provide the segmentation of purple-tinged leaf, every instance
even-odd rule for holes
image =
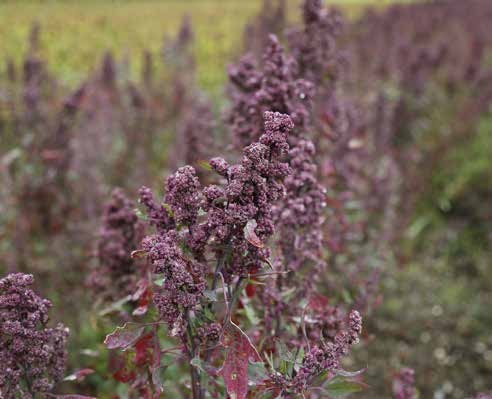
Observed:
[[[89,368],[84,368],[86,369],[82,369],[78,370],[64,378],[64,381],[78,381],[76,382],[82,381],[86,378],[85,377],[95,372],[94,370]]]
[[[255,231],[257,224],[256,220],[252,219],[250,220],[249,220],[244,228],[244,235],[247,241],[254,246],[258,248],[262,248],[265,246],[264,245],[257,235]]]
[[[146,314],[148,310],[148,306],[146,305],[142,306],[140,306],[135,309],[132,313],[133,316],[141,316]]]
[[[145,257],[147,253],[145,250],[135,250],[131,252],[131,258],[134,259],[140,259]]]
[[[337,375],[344,377],[352,378],[360,375],[364,373],[367,369],[365,368],[360,370],[352,372],[351,372],[341,369],[337,371]]]
[[[228,332],[224,337],[224,345],[227,349],[226,357],[222,367],[219,371],[219,375],[223,376],[227,392],[231,399],[245,399],[248,392],[248,367],[250,363],[261,362],[261,359],[257,351],[247,336],[240,331],[234,330]]]
[[[138,328],[134,329],[130,329],[128,323],[125,323],[125,325],[121,327],[117,327],[113,333],[107,335],[105,339],[104,343],[108,349],[116,349],[120,348],[124,350],[129,347],[137,341],[143,333],[144,329],[143,327]]]
[[[92,397],[88,396],[73,394],[68,394],[66,395],[56,395],[55,397],[58,399],[97,399],[96,397]]]

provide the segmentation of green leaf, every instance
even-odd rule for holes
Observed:
[[[263,362],[250,362],[248,366],[248,380],[251,382],[256,385],[260,384],[264,381],[265,381],[267,375],[267,371]]]
[[[365,383],[358,381],[344,379],[339,377],[334,377],[329,383],[324,386],[324,392],[330,396],[336,398],[341,398],[345,397],[350,394],[360,392],[368,386]]]
[[[167,366],[158,366],[160,367],[155,367],[152,371],[152,381],[155,387],[162,390],[163,385],[162,382],[162,374],[167,368]]]
[[[204,160],[199,160],[196,162],[197,166],[206,171],[212,171],[212,167],[210,165],[208,161]]]
[[[105,316],[112,313],[117,311],[121,311],[126,303],[128,303],[131,299],[131,295],[129,295],[111,304],[103,309],[99,312],[99,316]]]
[[[255,326],[257,326],[259,323],[260,322],[254,310],[251,306],[247,304],[243,304],[246,316],[251,324]]]
[[[342,294],[343,300],[347,303],[352,303],[353,301],[353,299],[349,291],[345,289],[343,289]]]
[[[294,369],[297,373],[298,372],[302,364],[302,361],[304,357],[305,352],[303,348],[301,347],[297,353],[296,355],[297,355],[294,362]]]
[[[164,278],[161,278],[154,280],[154,284],[160,287],[162,287],[162,286],[164,282]]]
[[[212,302],[216,302],[217,300],[217,295],[216,291],[212,290],[204,290],[203,294],[206,298]]]
[[[276,351],[280,360],[281,360],[279,366],[279,370],[282,374],[291,376],[292,374],[294,364],[295,360],[295,354],[289,351],[287,347],[284,343],[280,341],[276,341]]]
[[[1,157],[0,160],[1,164],[5,167],[9,167],[14,161],[22,156],[22,150],[19,148],[14,148]]]
[[[149,219],[147,215],[140,209],[136,208],[134,211],[138,219],[145,221],[148,221]]]
[[[366,371],[366,368],[365,368],[363,369],[362,369],[352,372],[341,369],[337,371],[337,376],[352,378],[358,376],[362,374]]]
[[[271,353],[265,353],[265,357],[269,366],[270,366],[271,370],[275,372],[276,370],[274,363],[273,354]]]

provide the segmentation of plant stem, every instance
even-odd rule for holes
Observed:
[[[243,281],[244,282],[245,281],[245,277],[241,276],[238,280],[231,296],[230,302],[229,305],[228,316],[226,319],[226,323],[228,323],[232,318],[233,311],[239,297],[244,287]]]
[[[194,340],[193,332],[192,331],[190,322],[189,311],[187,311],[186,314],[187,328],[187,332],[189,344],[188,348],[190,367],[191,382],[192,386],[193,399],[202,399],[202,394],[201,381],[199,373],[195,367],[191,363],[192,359],[196,356],[196,346]]]
[[[225,257],[225,253],[223,256],[221,256],[217,263],[215,270],[213,279],[211,287],[212,292],[213,291],[216,289],[218,278],[218,276],[222,268],[224,261]]]

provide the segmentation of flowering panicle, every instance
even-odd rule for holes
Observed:
[[[304,356],[297,372],[290,380],[280,376],[276,375],[271,376],[273,381],[280,386],[283,391],[292,392],[298,394],[303,393],[310,385],[315,377],[326,370],[331,376],[341,369],[340,362],[343,357],[347,355],[351,346],[358,343],[360,335],[362,331],[362,319],[358,312],[354,310],[349,314],[345,324],[345,328],[339,331],[332,340],[321,343],[308,349]]]
[[[149,190],[145,188],[141,189],[141,201],[147,208],[151,224],[157,228],[156,234],[146,237],[142,244],[155,273],[164,275],[162,290],[154,294],[154,301],[162,317],[176,334],[182,334],[185,330],[187,314],[196,309],[200,302],[206,283],[206,276],[211,272],[206,269],[206,254],[213,253],[219,260],[218,265],[227,282],[259,269],[270,254],[263,244],[274,232],[271,206],[285,193],[282,181],[289,172],[289,166],[282,161],[288,150],[287,136],[294,126],[289,117],[278,113],[266,112],[264,116],[264,133],[257,142],[245,147],[241,164],[230,165],[222,158],[212,158],[209,165],[220,177],[220,185],[209,185],[202,188],[193,167],[184,166],[166,180],[165,205],[156,205]]]
[[[305,0],[302,7],[303,17],[303,24],[302,28],[289,32],[288,36],[289,46],[292,50],[292,56],[297,62],[299,76],[312,82],[318,86],[328,79],[333,80],[337,78],[342,65],[341,61],[341,52],[337,50],[336,40],[341,31],[343,20],[339,12],[335,9],[329,10],[324,8],[322,4],[322,0]]]
[[[178,246],[179,240],[175,231],[170,231],[166,234],[146,237],[142,244],[143,249],[147,251],[149,259],[154,266],[154,273],[162,274],[164,279],[161,291],[154,293],[153,299],[162,319],[168,323],[172,335],[184,334],[185,330],[186,314],[197,306],[205,288],[204,271],[204,264],[186,258],[183,252]]]
[[[233,98],[234,105],[245,106],[233,108],[231,122],[240,121],[235,140],[240,135],[240,140],[251,139],[251,130],[245,121],[250,121],[253,126],[254,116],[263,105],[275,110],[291,114],[296,127],[289,139],[290,148],[286,158],[291,171],[284,181],[286,193],[275,205],[273,212],[275,225],[278,230],[275,265],[276,271],[293,272],[286,276],[281,273],[267,280],[260,292],[263,314],[265,341],[270,346],[278,337],[289,344],[303,347],[307,352],[298,373],[292,376],[271,374],[272,381],[284,391],[303,393],[315,377],[323,371],[334,373],[339,367],[340,358],[346,355],[351,344],[356,342],[361,330],[361,317],[355,310],[348,315],[340,308],[329,306],[327,302],[317,299],[313,289],[324,266],[322,247],[326,194],[318,179],[319,173],[315,161],[315,144],[308,138],[313,136],[313,127],[310,120],[313,112],[311,98],[315,98],[313,84],[303,76],[308,74],[318,83],[322,81],[321,69],[326,72],[328,62],[322,63],[326,54],[310,54],[319,63],[313,66],[314,70],[308,70],[307,60],[302,68],[290,57],[286,56],[276,38],[271,35],[268,47],[265,51],[263,70],[254,69],[249,58],[243,59],[243,63],[229,75],[234,85],[243,89],[242,93]],[[298,331],[292,333],[288,326],[309,315],[309,322],[304,332]],[[326,345],[314,346],[308,342],[322,342],[326,339],[330,340]],[[314,302],[322,302],[317,311],[309,310]],[[302,62],[301,52],[295,54]],[[310,19],[306,24],[315,24]]]
[[[311,98],[314,94],[313,84],[304,79],[298,79],[297,65],[291,57],[287,56],[275,36],[271,35],[264,56],[264,64],[261,71],[253,68],[249,58],[243,59],[243,63],[230,74],[232,82],[236,88],[243,88],[242,92],[233,97],[233,107],[230,114],[230,119],[237,144],[253,139],[256,135],[253,130],[256,126],[255,117],[263,107],[291,115],[295,127],[288,139],[290,147],[286,160],[292,172],[285,179],[285,196],[273,206],[273,219],[278,229],[278,248],[275,266],[280,272],[303,269],[308,275],[312,270],[321,271],[323,264],[321,250],[323,217],[325,202],[325,191],[318,181],[318,171],[315,162],[315,146],[308,138],[310,131]],[[294,284],[297,288],[296,295],[291,298],[293,313],[298,313],[298,303],[306,287],[298,281],[284,281],[283,276],[269,280],[262,294],[265,307],[264,314],[267,332],[271,330],[270,326],[285,313],[287,305],[281,294]],[[304,282],[311,283],[315,280],[312,275]]]
[[[401,368],[398,372],[393,379],[393,393],[395,399],[413,399],[415,396],[415,387],[414,370],[410,368]]]
[[[65,350],[65,346],[69,330],[60,324],[53,328],[48,327],[48,313],[51,303],[35,294],[31,287],[34,282],[33,275],[17,273],[8,276],[0,280],[0,359],[2,366],[0,373],[0,398],[27,398],[34,399],[36,394],[51,392],[56,383],[63,378],[67,354]]]
[[[286,160],[292,172],[285,179],[285,196],[273,206],[273,219],[278,231],[274,267],[280,274],[267,280],[260,290],[265,334],[269,343],[281,334],[287,342],[298,339],[296,333],[290,334],[286,325],[297,319],[303,314],[304,298],[310,295],[325,266],[322,248],[326,198],[326,191],[319,181],[320,172],[316,164],[316,148],[310,137],[315,137],[315,129],[311,122],[311,117],[314,112],[312,99],[317,98],[313,83],[305,77],[309,76],[319,85],[323,80],[321,76],[329,67],[331,53],[308,54],[310,49],[300,48],[309,43],[308,33],[316,36],[315,30],[332,29],[334,33],[336,23],[334,15],[325,15],[320,4],[307,1],[306,10],[306,32],[298,33],[297,50],[293,57],[286,55],[275,36],[270,36],[268,45],[264,52],[262,69],[256,67],[250,58],[244,58],[239,66],[230,70],[231,81],[237,91],[233,93],[233,105],[230,116],[235,142],[243,144],[255,137],[255,117],[263,107],[291,114],[295,127],[288,140],[290,147]],[[345,313],[339,309],[326,306],[325,311],[330,307],[337,316],[310,326],[312,336],[334,335],[338,329],[337,321],[345,317]],[[318,62],[313,71],[309,69],[308,58],[302,58],[306,54]],[[334,89],[330,89],[330,98],[333,98]]]
[[[103,217],[103,223],[99,233],[97,244],[98,267],[90,274],[88,284],[105,299],[119,299],[134,292],[138,278],[141,273],[137,260],[131,258],[131,252],[137,249],[143,236],[143,226],[135,213],[133,204],[125,195],[121,189],[114,189],[111,198],[105,206]]]
[[[155,227],[158,232],[164,232],[173,227],[174,225],[174,221],[170,215],[168,209],[164,205],[155,203],[154,197],[150,188],[144,186],[139,189],[139,202],[144,206],[147,213],[149,226]]]
[[[175,148],[169,156],[171,157],[171,163],[177,167],[184,165],[190,165],[195,166],[208,158],[213,147],[213,132],[215,125],[214,120],[214,116],[209,103],[201,98],[193,98],[190,104],[184,112],[183,117],[178,126]],[[201,170],[197,170],[201,178],[203,174]]]
[[[111,52],[107,51],[104,55],[100,69],[100,81],[108,90],[115,89],[116,83],[116,77],[117,73],[116,68],[116,62]]]
[[[254,54],[255,57],[260,57],[268,43],[268,37],[270,34],[274,34],[278,36],[282,35],[287,25],[287,4],[286,0],[263,0],[262,6],[257,15],[246,26],[243,33],[244,52]]]
[[[242,275],[260,268],[262,261],[270,255],[262,243],[274,233],[272,209],[272,205],[283,196],[284,188],[281,182],[289,172],[288,165],[281,161],[288,150],[287,137],[293,128],[293,124],[289,116],[278,113],[266,112],[264,118],[265,122],[264,126],[265,132],[258,141],[244,148],[241,164],[226,167],[225,161],[221,159],[215,159],[211,161],[212,167],[220,174],[224,174],[228,181],[224,188],[225,202],[208,203],[207,208],[210,215],[208,222],[213,231],[213,236],[215,243],[226,244],[230,253],[231,262],[226,265],[225,270],[227,274],[235,274]]]
[[[195,95],[195,60],[192,49],[194,37],[190,18],[188,15],[184,15],[178,32],[174,38],[165,38],[162,49],[162,54],[163,62],[169,70],[170,76],[170,82],[172,85],[172,96],[168,100],[167,106],[170,107],[172,113],[171,118],[180,117],[183,112],[187,110]]]
[[[308,140],[300,140],[289,152],[289,163],[293,173],[287,177],[285,183],[287,195],[279,206],[278,213],[278,222],[281,227],[279,239],[283,257],[289,270],[299,270],[309,261],[321,267],[321,249],[322,235],[321,226],[323,222],[323,209],[325,205],[325,190],[317,181],[317,168],[314,162],[315,150],[314,144]]]
[[[254,120],[264,107],[272,110],[289,114],[292,118],[295,127],[293,133],[289,138],[290,149],[287,159],[292,172],[285,181],[286,196],[281,203],[276,205],[275,218],[279,225],[285,258],[290,263],[285,268],[297,270],[301,267],[305,258],[320,259],[322,211],[324,204],[324,191],[317,181],[317,170],[314,161],[315,149],[314,144],[307,139],[309,127],[310,99],[314,92],[312,83],[303,79],[296,79],[297,66],[291,57],[287,56],[275,36],[271,35],[264,56],[263,70],[259,72],[252,67],[249,58],[230,72],[232,82],[239,88],[247,88],[237,97],[230,114],[230,118],[236,141],[242,143],[251,142],[257,134],[253,129],[258,125]]]
[[[274,111],[290,115],[295,126],[294,135],[299,131],[303,131],[308,124],[309,114],[308,109],[313,92],[313,87],[311,83],[303,79],[296,79],[296,64],[292,58],[286,56],[276,36],[270,35],[264,54],[264,64],[261,69],[257,67],[251,56],[246,56],[242,58],[238,65],[230,67],[229,74],[232,85],[231,94],[233,104],[228,114],[227,121],[232,126],[234,143],[237,148],[241,148],[257,140],[261,133],[261,119],[264,111]]]
[[[241,282],[260,271],[271,255],[265,244],[279,226],[278,236],[296,235],[298,254],[290,252],[288,238],[279,246],[280,257],[285,264],[280,271],[297,270],[309,262],[320,263],[320,237],[309,230],[317,230],[322,220],[323,192],[316,179],[316,169],[313,162],[314,144],[293,133],[294,125],[290,116],[276,112],[265,112],[263,133],[257,141],[245,147],[240,163],[231,165],[223,157],[212,158],[209,163],[218,176],[217,183],[202,187],[192,166],[182,167],[167,179],[163,205],[157,205],[148,189],[141,189],[141,201],[146,207],[156,233],[143,239],[142,246],[155,273],[163,276],[162,287],[154,292],[153,298],[161,319],[167,323],[171,334],[181,338],[191,359],[198,354],[196,345],[202,345],[205,354],[215,353],[210,347],[223,345],[224,334],[237,334],[227,321],[223,324],[204,315],[213,307],[205,290],[209,283],[213,296],[218,276],[223,278],[225,292],[236,298],[241,297]],[[279,389],[297,393],[303,392],[323,370],[334,374],[340,367],[340,359],[347,354],[350,345],[356,343],[361,330],[361,318],[355,310],[347,317],[338,308],[329,308],[330,315],[313,314],[305,332],[306,344],[301,333],[279,335],[289,344],[295,344],[309,351],[303,359],[298,374],[290,375],[271,374],[267,383]],[[274,296],[275,318],[287,304],[283,297],[285,288],[294,287],[296,301],[301,299],[301,292],[306,293],[305,286],[292,280],[274,287],[279,280],[272,276],[263,296]],[[301,307],[293,301],[284,321],[290,325],[280,327],[299,331],[299,322],[295,319],[303,313]],[[236,391],[229,384],[236,374],[228,375],[230,357],[228,351],[221,372],[229,393]],[[201,397],[195,387],[198,376],[191,370],[194,397]],[[236,345],[247,345],[243,350],[251,350],[252,342],[242,342]],[[216,262],[214,274],[207,266],[210,261]],[[231,317],[234,298],[226,305]],[[265,327],[266,338],[269,343],[271,328]],[[315,348],[310,342],[319,343]]]

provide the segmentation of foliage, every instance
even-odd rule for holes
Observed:
[[[2,355],[10,366],[0,372],[0,395],[33,397],[40,391],[49,397],[82,397],[61,392],[124,398],[470,397],[490,389],[490,108],[492,102],[491,41],[487,28],[492,8],[488,0],[456,0],[366,10],[358,20],[348,20],[320,0],[303,0],[300,14],[292,1],[231,3],[216,11],[205,3],[187,3],[189,14],[171,38],[168,34],[159,51],[151,22],[165,8],[171,15],[184,7],[176,2],[163,4],[124,3],[112,10],[112,20],[120,21],[131,56],[147,48],[138,62],[107,50],[88,74],[83,70],[90,55],[110,46],[104,37],[122,29],[102,19],[83,44],[72,46],[80,52],[61,63],[49,27],[57,25],[59,9],[49,2],[39,15],[42,25],[33,24],[25,50],[8,60],[0,78],[0,255],[2,267]],[[32,277],[17,272],[36,273],[37,285],[56,305],[57,319],[62,319],[73,331],[67,344],[64,328],[48,328],[47,303],[30,288]],[[140,9],[132,41],[126,11]],[[23,20],[13,3],[0,6],[9,15]],[[233,58],[224,92],[224,64]],[[85,16],[85,5],[63,4]],[[248,19],[241,49],[238,29]],[[68,352],[68,369],[73,370],[62,382]],[[107,14],[104,3],[92,11]],[[177,29],[174,17],[165,32]],[[70,34],[55,43],[70,44]],[[87,29],[79,20],[70,28]]]

